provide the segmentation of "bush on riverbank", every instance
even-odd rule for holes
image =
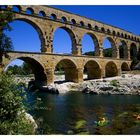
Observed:
[[[0,112],[0,134],[6,134],[4,135],[11,134],[34,134],[34,127],[33,125],[25,115],[25,107],[23,103],[24,99],[23,91],[22,87],[17,85],[13,80],[11,76],[6,74],[0,74],[0,107],[1,105]]]

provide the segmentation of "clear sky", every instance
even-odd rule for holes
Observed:
[[[140,33],[140,6],[51,6],[60,9],[77,14],[99,21],[115,26],[119,27],[134,33],[135,34],[139,35]],[[6,32],[7,35],[12,38],[14,49],[18,51],[25,51],[40,52],[41,45],[39,37],[37,31],[29,24],[25,22],[21,21],[15,21],[11,23],[10,23],[13,29],[11,32]],[[61,29],[57,29],[55,32],[53,44],[54,52],[57,53],[71,53],[71,40],[67,32]],[[94,50],[94,46],[91,38],[87,35],[86,34],[83,38],[82,43],[82,47],[83,53],[88,51],[92,51]],[[109,43],[106,39],[103,45],[104,45],[105,48],[111,47]],[[15,61],[14,64],[19,62]]]

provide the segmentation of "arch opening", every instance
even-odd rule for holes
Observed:
[[[37,14],[41,17],[46,17],[46,13],[43,11],[39,11],[39,14]]]
[[[98,40],[95,35],[94,35],[90,33],[86,33],[86,35],[85,33],[82,39],[82,54],[87,55],[98,56],[99,54],[98,55],[99,49],[99,45]]]
[[[16,74],[23,75],[34,75],[34,79],[35,81],[40,83],[41,84],[45,83],[47,82],[47,78],[45,73],[44,70],[43,66],[36,60],[34,58],[28,57],[19,57],[13,60],[5,67],[5,71],[10,70],[12,70],[12,74],[18,75]]]
[[[91,60],[87,62],[84,67],[84,77],[85,81],[87,79],[100,79],[101,77],[101,69],[99,65],[96,61]]]
[[[51,14],[50,17],[50,19],[55,20],[57,20],[57,16],[55,14]]]
[[[129,71],[130,70],[129,65],[125,62],[123,62],[121,66],[121,70],[124,71]]]
[[[109,37],[108,37],[104,39],[103,44],[103,53],[104,57],[116,57],[116,50],[115,43],[113,39]]]
[[[78,77],[76,65],[71,60],[67,59],[64,59],[59,62],[57,64],[55,68],[55,82],[65,82],[63,81],[68,82],[68,81],[71,82],[77,82],[77,79]]]
[[[13,13],[14,12],[20,13],[21,11],[21,7],[19,6],[13,6],[12,9]]]
[[[137,55],[137,47],[133,42],[130,47],[130,57],[132,60],[136,59]]]
[[[112,62],[108,62],[105,67],[105,77],[111,77],[118,76],[118,72],[117,67],[115,63],[111,61]]]
[[[14,19],[10,24],[10,26],[11,26],[13,30],[11,31],[7,31],[5,32],[11,39],[13,43],[14,49],[16,51],[34,52],[40,52],[42,49],[44,45],[45,47],[45,42],[42,31],[41,30],[35,23],[27,19],[23,19],[17,18],[18,19]]]
[[[69,28],[64,27],[60,27],[56,29],[53,36],[53,53],[68,54],[72,54],[74,51],[76,46],[76,42],[75,37],[73,33]],[[60,38],[61,36],[61,40]]]
[[[121,41],[119,45],[119,57],[122,58],[127,58],[128,56],[128,50],[127,45],[125,41]]]
[[[66,16],[65,18],[64,15],[61,19],[61,22],[65,23],[66,22],[67,22]]]
[[[33,15],[34,14],[34,10],[31,8],[27,8],[26,10],[26,14]]]

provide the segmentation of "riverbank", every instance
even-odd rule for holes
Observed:
[[[117,94],[126,95],[140,95],[140,74],[135,74],[129,73],[131,74],[123,74],[120,76],[113,77],[100,79],[90,80],[85,80],[84,82],[80,83],[67,82],[63,82],[64,78],[64,75],[60,75],[55,77],[55,84],[53,84],[49,86],[45,86],[41,87],[42,90],[47,91],[54,93],[64,94],[73,91],[78,91],[82,92],[86,94],[104,94],[109,95],[107,94],[112,94],[119,95]],[[18,82],[22,82],[26,84],[27,85],[29,81],[33,80],[33,78],[32,76],[28,77],[18,77],[20,76],[14,78]],[[84,75],[84,78],[86,78],[86,75]]]
[[[140,95],[140,76],[139,74],[133,75],[135,74],[121,74],[123,75],[109,78],[98,79],[94,80],[89,80],[85,81],[82,83],[76,83],[68,82],[60,84],[55,84],[51,85],[52,87],[53,88],[57,89],[60,94],[63,94],[70,91],[80,91],[86,94],[114,94],[119,95],[117,94],[126,95]]]

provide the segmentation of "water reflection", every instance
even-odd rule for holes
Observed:
[[[60,95],[54,95],[46,93],[38,93],[30,95],[30,100],[32,100],[31,108],[31,112],[36,120],[39,126],[38,134],[140,134],[140,120],[136,120],[136,116],[135,118],[134,115],[140,114],[140,103],[139,105],[140,97],[138,96],[129,96],[131,95],[126,96],[120,95],[122,96],[115,95],[108,96],[94,95],[87,95],[80,93],[73,92],[62,96]],[[108,121],[107,125],[100,126],[95,123],[100,117],[105,117]]]

